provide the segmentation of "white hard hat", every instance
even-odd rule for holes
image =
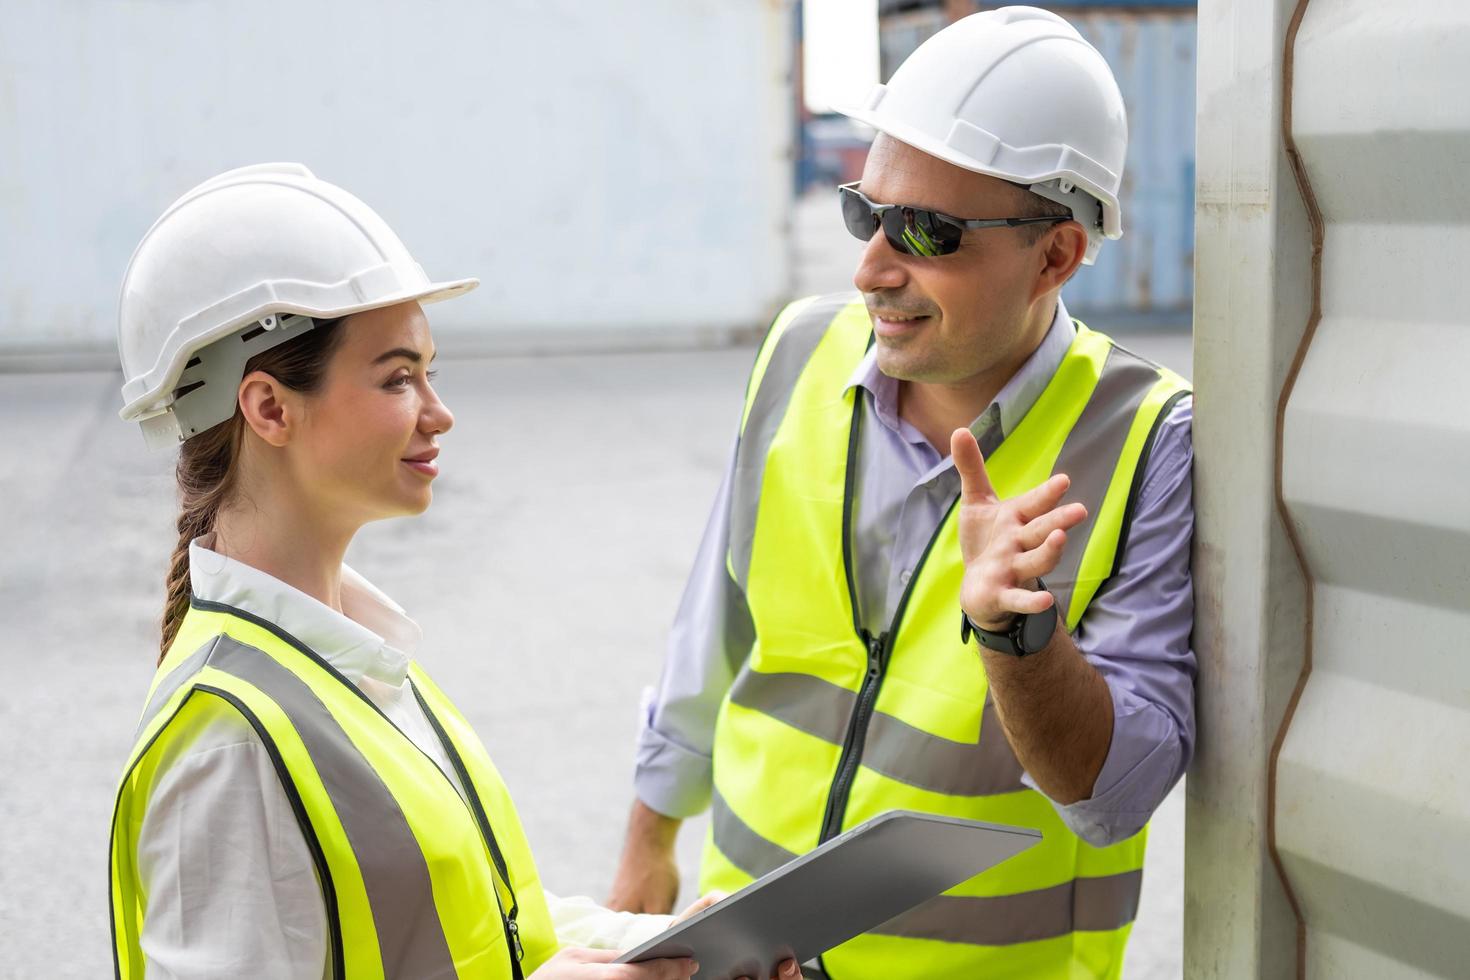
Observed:
[[[146,233],[129,262],[121,290],[118,343],[124,378],[122,419],[141,423],[149,447],[173,445],[232,417],[237,391],[247,359],[313,328],[314,322],[409,301],[430,302],[464,293],[479,284],[474,278],[432,282],[387,224],[361,200],[294,163],[271,163],[234,169],[202,183],[174,202]]]
[[[1090,233],[1086,262],[1092,264],[1103,238],[1118,238],[1123,233],[1118,199],[1127,145],[1127,120],[1121,93],[1104,58],[1064,18],[1034,7],[1010,6],[970,15],[946,27],[920,45],[894,73],[888,85],[878,84],[863,105],[840,110],[893,138],[958,167],[1025,185],[1034,193],[1069,207]]]

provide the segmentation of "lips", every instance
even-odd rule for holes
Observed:
[[[870,310],[875,333],[883,337],[894,337],[913,330],[926,323],[930,317],[926,315],[888,311]]]
[[[439,453],[438,447],[434,447],[415,456],[401,459],[403,463],[422,475],[432,478],[438,475],[438,467],[435,461]]]

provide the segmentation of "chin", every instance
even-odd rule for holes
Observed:
[[[901,348],[897,349],[885,346],[879,341],[877,353],[877,364],[880,371],[887,377],[902,381],[919,382],[930,380],[930,371],[926,370],[926,359],[916,351]]]

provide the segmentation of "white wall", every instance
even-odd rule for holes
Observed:
[[[1470,125],[1465,92],[1470,60],[1470,7],[1461,0],[1201,0],[1200,25],[1196,342],[1197,648],[1201,661],[1199,751],[1188,783],[1185,976],[1214,978],[1466,976],[1470,940],[1470,663],[1470,385],[1470,280],[1460,271],[1470,232],[1470,201],[1463,189]],[[1299,153],[1301,174],[1293,173],[1285,132]]]
[[[315,0],[0,0],[0,353],[112,350],[118,286],[130,251],[154,218],[181,192],[216,172],[249,162],[292,158],[359,195],[384,214],[432,276],[480,275],[478,292],[430,312],[436,328],[480,347],[537,337],[550,346],[602,338],[616,346],[641,337],[679,343],[764,324],[788,290],[786,215],[791,186],[790,0],[644,0],[634,3],[516,0],[416,2]]]

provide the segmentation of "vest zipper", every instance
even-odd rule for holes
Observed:
[[[829,797],[818,842],[824,842],[840,834],[851,786],[859,761],[863,744],[885,668],[888,651],[888,633],[873,638],[863,630],[861,634],[868,649],[868,669],[857,696],[857,701],[851,717]]]
[[[496,889],[496,901],[501,915],[503,929],[511,955],[512,980],[525,980],[521,964],[524,957],[524,950],[519,934],[518,917],[518,904],[506,861],[495,837],[482,803],[460,755],[415,684],[410,680],[410,686],[419,704],[445,751],[460,780],[468,803],[493,864],[509,894],[510,906],[507,912]]]
[[[855,630],[867,649],[868,668],[849,722],[837,768],[830,790],[818,844],[840,835],[854,777],[860,761],[868,727],[910,596],[919,580],[927,559],[958,501],[958,494],[932,533],[901,596],[887,631],[874,638],[859,622],[858,601],[853,572],[852,539],[852,516],[857,448],[859,440],[863,405],[861,393],[855,390],[853,416],[850,429],[844,489],[842,543],[844,566]]]

